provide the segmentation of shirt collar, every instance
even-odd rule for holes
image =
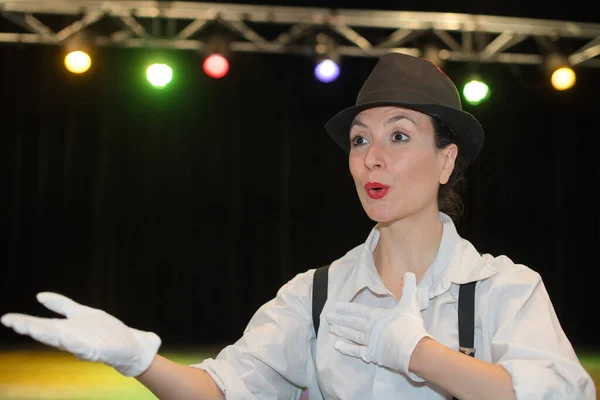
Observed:
[[[445,214],[440,212],[440,218],[443,228],[442,236],[436,257],[424,274],[419,283],[419,290],[420,308],[425,310],[429,305],[429,301],[447,291],[453,283],[460,284],[485,279],[499,272],[493,267],[490,259],[481,256],[470,242],[460,237],[451,218]],[[350,301],[360,292],[364,290],[370,290],[373,294],[381,296],[392,295],[383,283],[376,269],[373,257],[373,253],[379,241],[380,233],[376,225],[370,233],[352,266],[353,270],[346,285],[340,294],[340,301]]]

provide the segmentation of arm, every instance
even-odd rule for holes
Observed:
[[[517,398],[538,399],[556,398],[565,399],[596,399],[594,382],[581,364],[570,342],[562,328],[540,275],[527,267],[513,264],[507,258],[501,258],[504,265],[500,266],[501,273],[489,280],[481,283],[482,290],[490,293],[482,304],[487,315],[482,322],[482,338],[488,353],[487,358],[494,364],[501,366],[511,375],[513,387]]]
[[[561,327],[541,278],[537,273],[521,265],[515,265],[508,258],[500,257],[495,261],[500,263],[499,274],[480,283],[478,290],[481,295],[478,300],[482,310],[483,347],[481,351],[490,362],[475,359],[427,338],[420,341],[412,354],[409,367],[411,371],[425,380],[445,389],[460,399],[512,399],[516,398],[537,399],[596,399],[594,384],[589,375],[582,367],[569,341]]]
[[[539,275],[530,269],[520,265],[515,265],[506,258],[501,257],[495,261],[502,263],[499,274],[481,283],[477,290],[482,294],[478,300],[482,310],[482,331],[483,347],[481,351],[490,362],[474,359],[429,339],[421,340],[412,354],[409,369],[427,381],[446,389],[461,399],[525,398],[530,399],[595,399],[595,390],[593,382],[581,365],[569,341],[561,327],[548,294]]]
[[[223,395],[211,377],[203,370],[182,366],[157,355],[161,342],[160,338],[155,333],[142,331],[128,327],[115,317],[103,311],[79,304],[64,296],[53,293],[42,293],[37,296],[39,301],[49,309],[67,317],[63,319],[51,318],[41,318],[20,314],[5,314],[0,321],[6,326],[12,328],[18,333],[28,335],[44,344],[73,353],[78,359],[94,362],[100,362],[113,367],[124,376],[135,377],[160,399],[224,399]]]
[[[338,304],[335,310],[327,316],[331,332],[355,343],[337,342],[333,346],[340,352],[374,363],[404,372],[414,381],[426,381],[449,392],[462,400],[515,399],[510,375],[502,367],[472,358],[436,342],[425,330],[418,303],[418,295],[415,276],[411,272],[404,275],[404,285],[402,298],[394,309],[381,309],[353,303]]]
[[[426,380],[458,397],[481,399],[507,398],[548,399],[595,399],[595,386],[589,375],[583,368],[560,326],[539,275],[526,268],[502,265],[500,274],[481,283],[478,291],[486,294],[479,299],[483,310],[483,351],[488,362],[473,359],[434,341],[431,335],[425,330],[418,302],[414,274],[406,273],[402,298],[394,309],[381,309],[354,303],[339,303],[327,316],[331,332],[348,341],[335,341],[334,348],[342,353],[403,372],[415,381]]]
[[[185,400],[189,399],[210,400],[224,400],[225,396],[215,383],[208,373],[201,369],[184,366],[173,362],[159,355],[157,355],[148,369],[136,378],[142,384],[148,388],[157,398],[165,400]]]
[[[62,319],[42,318],[19,314],[7,314],[2,317],[2,323],[19,333],[27,335],[45,344],[73,353],[78,359],[103,363],[113,367],[124,376],[135,377],[161,399],[222,399],[226,397],[242,400],[254,400],[257,395],[275,398],[298,398],[302,387],[309,386],[307,371],[311,355],[309,349],[313,338],[309,296],[312,280],[312,273],[304,273],[287,283],[278,293],[277,297],[259,309],[249,324],[243,336],[236,344],[226,347],[216,359],[208,359],[197,365],[187,367],[177,364],[157,355],[162,340],[155,334],[128,327],[116,318],[101,310],[78,304],[69,298],[53,293],[38,294],[38,300],[48,308],[66,317]]]
[[[410,371],[434,385],[445,389],[461,400],[478,399],[476,400],[497,399],[507,400],[516,398],[513,390],[511,377],[503,367],[473,358],[445,346],[429,338],[423,338],[418,344],[411,356],[409,367]]]

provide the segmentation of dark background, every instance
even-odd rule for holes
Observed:
[[[166,90],[156,91],[145,82],[143,67],[150,53],[139,49],[100,48],[94,56],[92,70],[83,76],[73,76],[62,67],[62,53],[55,47],[0,45],[0,81],[3,99],[0,151],[3,160],[1,226],[5,239],[1,248],[0,312],[22,312],[45,316],[52,315],[35,302],[35,293],[47,290],[62,293],[80,302],[106,310],[136,328],[156,331],[166,346],[226,343],[237,339],[256,308],[273,297],[280,286],[298,273],[331,262],[364,240],[372,226],[360,207],[347,167],[347,158],[326,135],[322,126],[334,113],[351,104],[376,59],[343,58],[341,78],[327,85],[314,80],[311,58],[291,55],[233,54],[230,73],[222,80],[212,80],[202,73],[199,56],[191,52],[164,51],[175,71],[175,79]],[[600,68],[577,68],[577,85],[566,93],[555,92],[537,66],[479,65],[478,70],[490,84],[494,95],[482,106],[463,106],[479,118],[487,133],[483,152],[468,173],[467,216],[459,225],[459,232],[481,251],[504,255],[541,273],[565,331],[577,348],[599,347],[594,327],[597,311],[598,252],[600,248],[598,96]],[[367,8],[425,11],[445,11],[599,22],[586,5],[545,2],[543,7],[521,1],[479,2],[379,2],[370,1]],[[461,88],[470,69],[462,63],[447,63],[445,70]],[[0,329],[0,344],[11,345],[33,343],[7,329]],[[348,6],[340,2],[295,4],[310,6]]]

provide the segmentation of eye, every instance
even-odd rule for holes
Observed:
[[[364,137],[360,136],[354,136],[356,137],[352,138],[351,143],[354,146],[358,146],[366,144],[368,142]]]
[[[407,141],[409,138],[405,133],[397,131],[392,134],[392,140],[400,142]]]

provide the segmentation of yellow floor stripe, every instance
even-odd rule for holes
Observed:
[[[122,376],[112,368],[102,364],[80,361],[70,354],[52,350],[36,351],[16,351],[0,352],[0,400],[139,400],[148,400],[157,399],[151,393],[134,379]],[[165,357],[184,365],[201,362],[204,358],[216,356],[217,350],[162,353]],[[581,357],[582,363],[592,376],[598,389],[600,381],[600,358],[597,353]]]
[[[84,362],[65,352],[43,351],[17,351],[13,352],[0,352],[0,400],[19,400],[48,399],[71,400],[100,399],[107,400],[118,399],[137,400],[156,399],[153,395],[135,379],[122,376],[112,368],[99,363]],[[201,352],[194,354],[168,355],[170,359],[185,364],[200,362],[205,358],[213,355],[212,353]]]

